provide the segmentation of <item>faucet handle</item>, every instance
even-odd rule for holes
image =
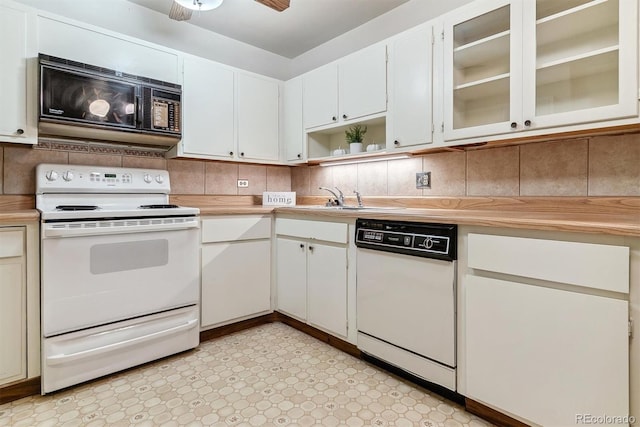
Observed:
[[[361,194],[356,190],[353,191],[356,196],[358,205],[358,207],[363,207],[363,204]]]

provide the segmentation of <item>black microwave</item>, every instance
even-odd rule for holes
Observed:
[[[55,57],[49,55],[39,54],[39,81],[40,87],[39,132],[41,136],[58,136],[145,144],[174,145],[181,139],[181,86],[175,84]]]

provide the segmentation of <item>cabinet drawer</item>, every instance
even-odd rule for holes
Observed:
[[[276,218],[276,234],[309,239],[314,239],[338,243],[347,243],[348,239],[348,225],[344,223],[290,219]]]
[[[11,231],[0,231],[0,258],[14,257],[18,257],[23,255],[24,246],[23,235],[22,230],[13,230]]]
[[[468,266],[472,268],[519,276],[618,292],[629,293],[629,247],[584,243],[479,234],[468,234]]]
[[[221,217],[205,219],[202,220],[202,243],[245,240],[260,239],[266,239],[271,237],[271,218],[262,216],[235,216],[233,217]]]

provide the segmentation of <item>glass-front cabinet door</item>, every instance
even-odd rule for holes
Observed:
[[[455,140],[546,128],[616,120],[638,115],[638,2],[634,0],[479,0],[446,15],[444,21],[444,120],[445,140]]]
[[[446,16],[444,24],[444,77],[445,91],[444,106],[445,118],[444,123],[445,139],[449,140],[504,133],[512,130],[512,123],[516,129],[522,113],[520,101],[522,70],[522,3],[504,0],[474,2]]]
[[[638,10],[637,1],[621,0],[538,0],[523,2],[525,34],[533,35],[524,37],[524,62],[523,117],[531,122],[530,127],[536,128],[583,123],[637,116],[638,94],[637,44]]]

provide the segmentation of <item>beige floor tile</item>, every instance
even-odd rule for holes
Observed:
[[[226,426],[378,426],[386,427],[489,426],[486,422],[468,413],[461,407],[342,352],[318,340],[280,323],[273,323],[200,344],[197,349],[45,396],[33,396],[0,406],[0,425],[23,426],[48,425],[93,425],[182,426],[187,425]]]
[[[197,161],[176,159],[171,159],[167,161],[167,168],[170,174],[171,186],[171,194],[195,194],[202,195],[205,191],[205,162],[201,161]]]
[[[426,172],[431,172],[431,188],[423,190],[423,196],[465,196],[466,188],[466,156],[464,152],[451,152],[449,153],[437,153],[424,156],[422,170]]]
[[[267,180],[266,185],[266,191],[291,191],[291,169],[286,166],[267,166],[266,171]]]
[[[318,188],[321,186],[332,188],[333,186],[333,167],[311,166],[309,167],[310,177],[310,195],[318,195],[322,196],[333,197],[327,192]]]
[[[363,196],[387,196],[388,178],[387,161],[381,161],[377,162],[365,163],[358,164],[358,187]]]
[[[238,190],[237,184],[238,176],[238,163],[220,162],[207,162],[205,166],[206,175],[205,180],[205,193],[209,195],[238,195]]]
[[[422,196],[422,190],[416,188],[416,173],[423,171],[422,159],[419,156],[414,158],[388,161],[388,196]]]
[[[249,180],[249,187],[245,188],[238,188],[238,195],[261,195],[267,189],[267,177],[266,166],[262,165],[242,164],[238,164],[238,179],[244,179]]]
[[[297,196],[306,196],[310,195],[310,168],[307,166],[296,166],[291,168],[291,191],[296,192]]]
[[[589,196],[640,196],[640,135],[635,133],[630,135],[598,137],[590,139],[589,146]]]
[[[467,152],[467,196],[519,196],[519,147],[502,147],[500,148],[484,149]]]

